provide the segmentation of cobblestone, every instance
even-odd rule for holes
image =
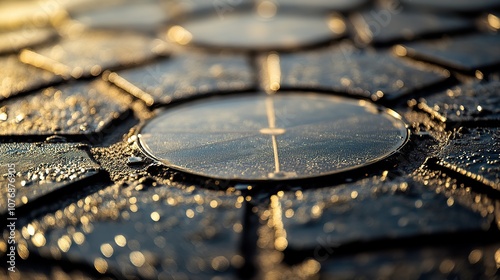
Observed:
[[[2,80],[0,91],[0,100],[25,92],[47,86],[56,82],[60,82],[62,79],[45,70],[38,69],[30,65],[26,65],[19,61],[16,55],[0,56],[0,61],[3,67],[0,68],[0,76]]]
[[[498,279],[500,263],[499,107],[498,92],[500,56],[498,50],[500,24],[497,0],[472,1],[458,0],[345,1],[153,0],[139,2],[130,0],[28,0],[0,2],[0,140],[0,184],[5,186],[7,164],[16,164],[16,273],[0,267],[0,278],[115,279],[350,279],[354,278],[413,279]],[[205,112],[195,111],[160,126],[172,136],[157,138],[160,147],[203,142],[203,137],[185,137],[178,132],[197,123],[208,129],[223,123],[222,127],[247,128],[266,141],[248,141],[212,151],[210,157],[188,150],[186,169],[153,158],[139,142],[144,127],[160,121],[162,115],[211,100],[215,105],[243,95],[252,101],[301,98],[291,106],[232,107]],[[220,179],[212,173],[198,175],[195,158],[214,168],[217,159],[250,159],[255,146],[277,175],[289,165],[313,171],[315,160],[306,160],[306,147],[327,147],[341,155],[338,162],[356,164],[344,171],[296,179],[270,176],[262,180]],[[351,99],[368,113],[389,116],[409,133],[408,140],[388,149],[387,155],[368,162],[352,151],[375,151],[391,143],[383,124],[374,118],[359,132],[362,113],[343,122],[348,106],[333,109],[335,121],[322,119],[320,104],[299,100],[318,94],[336,100]],[[4,227],[0,244],[0,260],[5,264],[11,249],[6,241],[12,233]],[[315,148],[308,155],[323,156],[322,166],[329,170],[336,162]],[[236,139],[224,129],[217,139]],[[7,189],[2,187],[0,205],[5,205]],[[255,172],[255,161],[243,167]],[[341,139],[342,145],[329,144],[331,139]],[[300,107],[313,118],[298,114]],[[0,217],[8,218],[3,207]]]
[[[71,188],[73,184],[80,180],[87,179],[98,174],[100,167],[90,158],[84,146],[77,144],[68,144],[62,143],[58,144],[38,143],[33,144],[23,143],[1,143],[0,150],[4,162],[12,163],[16,165],[17,179],[19,186],[16,191],[16,195],[15,199],[17,207],[19,207],[66,188]],[[2,184],[7,182],[7,172],[6,165],[2,165],[0,181]],[[7,188],[1,188],[0,204],[6,205],[7,195]],[[4,215],[7,208],[1,208],[0,214]]]
[[[376,53],[360,51],[349,45],[343,45],[337,47],[300,53],[280,55],[281,77],[281,89],[291,88],[332,90],[370,98],[377,100],[385,96],[390,99],[400,97],[411,92],[446,80],[449,75],[447,71],[417,64],[413,64],[395,57],[391,54],[386,52]]]
[[[167,104],[171,102],[195,96],[200,96],[212,93],[248,90],[254,88],[254,78],[248,61],[244,56],[225,55],[183,54],[181,53],[155,63],[149,64],[143,67],[116,72],[108,75],[108,80],[142,100],[149,105]]]
[[[75,135],[87,135],[99,132],[113,121],[126,114],[129,109],[127,105],[131,98],[119,93],[119,89],[114,89],[102,81],[97,81],[92,83],[80,82],[73,84],[52,87],[41,90],[19,102],[9,100],[3,103],[0,112],[2,119],[0,123],[0,136],[19,135],[50,135],[54,134]]]

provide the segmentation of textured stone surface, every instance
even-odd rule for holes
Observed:
[[[445,32],[456,32],[461,30],[474,28],[472,22],[466,19],[458,17],[446,16],[421,13],[414,13],[406,12],[401,8],[397,10],[385,9],[370,10],[357,15],[352,19],[357,32],[357,36],[363,43],[372,43],[381,44],[394,42],[400,40],[413,40],[422,36],[429,35],[443,34]]]
[[[83,134],[99,132],[111,122],[127,112],[131,98],[120,93],[118,89],[111,87],[104,82],[99,80],[91,83],[80,82],[43,89],[19,101],[15,100],[3,102],[0,108],[0,136],[19,135]]]
[[[297,250],[307,249],[311,250],[323,246],[327,248],[345,245],[355,242],[366,242],[380,240],[414,237],[422,235],[457,232],[467,230],[476,230],[487,229],[491,220],[469,210],[452,202],[419,184],[402,180],[398,182],[385,182],[379,178],[365,180],[355,184],[347,184],[332,188],[302,191],[285,195],[281,200],[283,218],[283,227],[286,233],[289,248]]]
[[[43,87],[62,80],[61,78],[47,71],[36,68],[30,65],[26,65],[19,61],[16,55],[7,55],[5,56],[0,56],[0,63],[3,67],[0,67],[0,78],[1,82],[0,87],[0,100],[10,97],[22,92],[25,92]]]
[[[0,30],[9,30],[24,27],[32,28],[33,27],[49,26],[58,22],[65,17],[64,11],[58,4],[54,5],[53,1],[48,0],[34,1],[36,0],[18,1],[7,0],[0,3],[0,12],[2,16],[0,19]]]
[[[210,13],[216,12],[220,18],[224,18],[225,15],[232,13],[237,9],[244,7],[249,7],[253,4],[253,0],[243,0],[233,1],[219,0],[215,1],[197,0],[192,0],[188,1],[182,0],[173,0],[165,2],[165,10],[173,16],[178,17],[184,17],[195,16],[199,13],[209,12]]]
[[[468,176],[480,181],[487,180],[493,185],[497,186],[500,191],[500,130],[496,128],[473,128],[469,129],[464,129],[449,141],[449,144],[439,153],[439,158],[455,167],[471,172]],[[480,177],[473,176],[478,174]]]
[[[349,11],[359,7],[369,2],[365,0],[312,0],[308,1],[294,0],[278,0],[274,3],[277,3],[278,7],[286,8],[291,7],[298,9],[317,9],[322,12],[339,11]]]
[[[322,269],[319,274],[326,279],[362,279],[367,278],[390,279],[447,279],[454,278],[475,279],[495,279],[497,270],[495,262],[495,257],[498,253],[498,244],[487,246],[459,245],[447,248],[442,246],[442,243],[429,246],[424,245],[419,248],[412,247],[405,250],[388,250],[383,253],[374,253],[370,252],[358,255],[350,255],[337,257],[322,264]]]
[[[16,206],[20,207],[45,196],[49,196],[53,192],[58,191],[64,188],[69,188],[74,183],[80,180],[89,178],[97,174],[100,168],[89,156],[85,146],[74,144],[56,143],[58,144],[38,143],[2,143],[0,146],[0,152],[2,155],[0,174],[0,183],[6,186],[1,191],[0,201],[1,205],[6,205],[7,199],[7,183],[13,184],[16,190],[15,197]],[[8,164],[14,164],[15,176],[15,182],[9,182],[9,168]],[[0,209],[0,214],[4,215],[7,211],[6,206]]]
[[[467,85],[462,85],[434,95],[420,99],[419,108],[429,113],[439,120],[459,125],[465,122],[480,122],[487,121],[492,123],[500,121],[500,97],[498,93],[500,89],[500,81],[494,81],[485,83],[475,83]]]
[[[5,169],[10,162],[16,165],[17,208],[15,233],[4,227],[0,241],[0,278],[29,279],[249,279],[497,279],[500,275],[500,226],[498,124],[498,32],[500,25],[497,0],[406,0],[402,1],[292,0],[111,0],[5,0],[0,3],[0,34],[17,40],[0,39],[0,171],[0,205],[6,205]],[[318,92],[352,97],[353,102],[370,103],[369,98],[401,114],[411,133],[409,142],[389,158],[356,170],[298,181],[243,182],[203,177],[159,165],[143,153],[137,142],[142,127],[161,110],[172,111],[217,94],[218,101],[250,91],[281,95],[290,94],[289,90]],[[297,119],[303,143],[320,146],[319,139],[342,134],[346,146],[360,140],[351,122],[340,119],[314,127],[291,106],[276,111],[276,125]],[[222,108],[207,115],[229,122],[239,128],[249,124],[237,118],[238,114]],[[16,233],[16,274],[7,271],[8,236]],[[196,119],[200,112],[194,112],[165,127],[185,128],[189,119]],[[289,152],[297,166],[309,166],[299,149]],[[320,112],[307,101],[301,102],[319,122]],[[215,159],[236,154],[225,149],[207,160],[208,166]],[[383,134],[383,126],[373,119],[369,129]],[[46,40],[43,29],[56,31],[55,40]],[[178,144],[191,140],[170,130]],[[186,33],[189,24],[198,25],[202,33]],[[349,153],[340,159],[363,162],[362,158]],[[261,130],[265,134],[281,134],[278,128]],[[367,24],[372,34],[360,41],[363,29],[367,34]],[[264,124],[273,122],[267,113],[261,118]],[[387,141],[387,137],[371,138],[376,143]],[[249,153],[247,148],[238,150],[237,155]],[[409,40],[405,47],[392,45]],[[201,154],[192,153],[187,156],[199,159]],[[332,151],[343,146],[327,145]],[[337,114],[349,108],[333,109]],[[4,221],[8,214],[0,211]]]
[[[477,70],[486,70],[500,64],[500,52],[497,51],[500,47],[500,35],[482,34],[475,34],[465,36],[438,40],[425,42],[411,43],[404,46],[404,50],[401,50],[401,54],[411,57],[439,64],[453,69],[470,72]]]
[[[446,0],[442,1],[424,0],[402,0],[401,2],[405,5],[418,7],[422,8],[433,9],[441,11],[451,11],[449,10],[460,12],[479,12],[482,10],[491,9],[491,8],[500,6],[499,1],[491,0],[472,1],[466,0]]]
[[[428,67],[424,65],[414,64],[399,59],[386,52],[363,52],[353,48],[349,45],[339,45],[341,46],[306,52],[280,55],[281,77],[281,87],[288,89],[294,88],[309,89],[315,88],[371,97],[375,100],[385,96],[390,99],[402,96],[418,89],[444,81],[449,75],[446,71]]]
[[[4,32],[0,32],[0,54],[17,52],[24,48],[34,46],[39,44],[44,43],[56,38],[57,34],[55,30],[50,28],[25,28],[12,31]]]
[[[163,23],[167,20],[166,10],[161,9],[159,5],[153,1],[146,1],[136,2],[130,1],[125,5],[115,5],[108,7],[94,9],[84,13],[80,13],[73,16],[73,19],[86,27],[96,29],[100,28],[111,29],[116,29],[133,30],[149,32],[153,32]]]
[[[255,87],[254,82],[254,75],[251,70],[249,60],[243,56],[229,55],[197,54],[193,53],[188,55],[184,54],[177,54],[173,56],[142,67],[116,72],[118,73],[107,76],[111,82],[120,87],[144,101],[149,105],[156,104],[163,104],[190,97],[203,95],[209,93],[223,92],[243,90],[247,90]]]
[[[215,275],[233,278],[235,270],[242,265],[243,260],[237,249],[242,227],[241,220],[243,212],[242,201],[235,196],[209,191],[197,190],[193,187],[181,190],[171,186],[144,183],[129,185],[114,185],[69,205],[55,213],[33,221],[20,230],[26,241],[30,254],[36,253],[49,258],[54,257],[85,263],[100,273],[110,272],[120,278],[131,278],[154,279],[166,277],[183,277],[191,279],[200,279]],[[147,189],[140,190],[144,185],[148,185]]]
[[[330,19],[326,16],[315,16],[295,14],[276,13],[275,8],[270,11],[264,11],[260,14],[249,12],[242,13],[238,12],[228,13],[222,18],[216,14],[189,20],[181,23],[182,27],[174,26],[167,31],[167,37],[171,40],[183,44],[189,44],[219,48],[227,48],[239,50],[265,50],[290,49],[308,46],[329,41],[341,37],[345,30],[345,23],[339,18]]]
[[[106,69],[111,69],[126,66],[130,66],[141,63],[156,56],[160,53],[165,52],[165,47],[161,41],[152,39],[152,38],[134,33],[97,31],[86,32],[73,34],[68,38],[64,38],[57,44],[52,46],[35,49],[34,51],[29,50],[21,52],[20,57],[23,62],[48,70],[56,74],[67,78],[71,77],[75,78],[79,78],[83,76],[96,76]]]

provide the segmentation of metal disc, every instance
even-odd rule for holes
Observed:
[[[251,180],[282,180],[307,178],[331,174],[367,165],[385,158],[395,152],[407,141],[409,134],[405,124],[396,113],[373,105],[367,102],[338,97],[310,93],[306,94],[288,93],[271,95],[260,94],[215,98],[190,103],[166,110],[151,120],[141,130],[138,136],[140,146],[147,155],[175,169],[199,175],[222,179]]]

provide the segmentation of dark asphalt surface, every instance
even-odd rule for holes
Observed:
[[[499,279],[500,262],[500,14],[497,0],[468,1],[390,0],[325,1],[127,0],[110,1],[78,0],[6,1],[0,1],[0,216],[7,223],[0,243],[1,279],[445,279]],[[150,158],[138,138],[151,136],[160,149],[164,140],[163,158],[178,158],[185,166],[163,164]],[[347,118],[340,108],[301,98],[312,93],[356,105],[360,116]],[[407,142],[383,135],[393,127],[365,116],[381,116],[397,127],[395,116],[407,124],[409,134]],[[225,110],[216,105],[240,96],[255,98],[255,109],[244,104]],[[161,118],[175,110],[176,118]],[[297,170],[314,176],[297,177]],[[376,152],[387,145],[392,151]],[[331,150],[335,138],[341,145]],[[146,126],[152,118],[156,126]],[[260,174],[256,182],[251,174]]]

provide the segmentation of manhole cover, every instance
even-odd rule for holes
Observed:
[[[407,141],[409,133],[404,122],[392,111],[380,108],[367,102],[338,97],[310,93],[306,94],[288,93],[271,95],[260,94],[254,95],[242,95],[198,101],[165,110],[143,127],[138,136],[140,145],[147,155],[175,169],[199,175],[222,179],[253,180],[283,180],[308,178],[336,173],[367,165],[387,157],[396,151]]]

